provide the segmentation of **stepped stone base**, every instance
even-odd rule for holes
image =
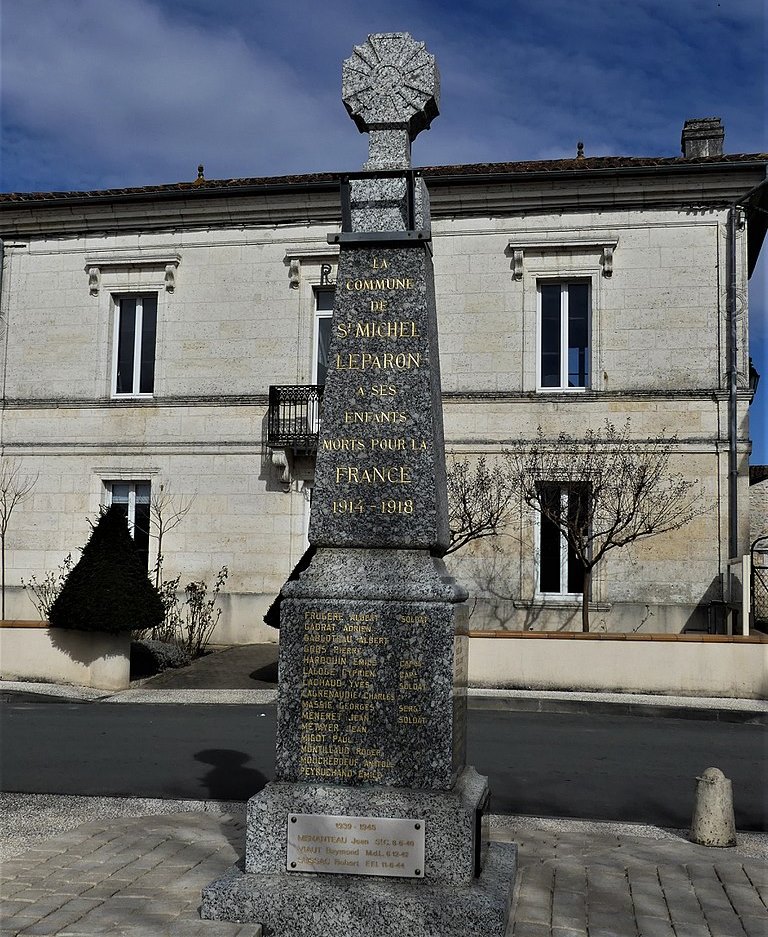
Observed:
[[[426,824],[424,867],[426,880],[447,884],[468,885],[485,862],[487,847],[483,818],[488,802],[488,781],[471,767],[465,767],[451,791],[408,790],[403,788],[373,787],[364,788],[327,785],[272,782],[248,801],[245,868],[248,873],[278,874],[285,871],[287,846],[287,816],[292,813],[322,814],[348,816],[410,817],[421,819]]]
[[[265,937],[404,937],[446,937],[453,934],[464,934],[470,937],[504,937],[509,916],[517,862],[517,847],[513,844],[492,843],[489,847],[482,874],[469,885],[434,884],[425,879],[387,879],[375,877],[282,872],[278,874],[244,873],[241,863],[203,891],[202,918],[242,923],[261,923]]]

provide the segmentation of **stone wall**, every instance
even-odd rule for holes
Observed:
[[[768,466],[751,466],[750,471],[752,482],[749,489],[750,521],[750,543],[754,544],[759,538],[768,537]],[[752,555],[755,570],[752,582],[754,591],[753,600],[753,616],[763,631],[768,627],[768,539],[757,543]]]

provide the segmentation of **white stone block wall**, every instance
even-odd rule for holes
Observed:
[[[215,639],[224,643],[276,638],[260,619],[304,549],[308,507],[301,477],[286,488],[264,442],[268,387],[272,384],[304,384],[312,382],[313,332],[312,286],[319,284],[320,264],[334,256],[325,239],[328,225],[203,227],[169,232],[28,239],[28,246],[6,251],[6,406],[3,416],[3,451],[39,477],[32,497],[16,511],[9,532],[9,614],[28,617],[33,611],[19,587],[22,578],[40,577],[83,543],[104,495],[104,482],[119,479],[169,484],[178,496],[194,496],[193,508],[165,542],[166,574],[210,581],[221,564],[230,568],[222,619]],[[596,576],[594,622],[605,629],[680,631],[716,599],[727,553],[727,408],[722,353],[725,332],[723,212],[648,211],[621,211],[444,218],[434,221],[434,254],[447,448],[459,454],[497,456],[509,442],[533,436],[539,424],[552,436],[630,417],[637,438],[676,434],[673,464],[703,487],[708,511],[687,528],[610,557]],[[515,529],[450,563],[477,595],[472,628],[579,628],[578,609],[566,605],[542,610],[535,602],[530,535]],[[536,392],[536,283],[541,278],[587,278],[592,286],[591,382],[587,392]],[[157,292],[158,312],[155,395],[141,402],[111,399],[114,294],[133,290]],[[748,537],[746,470],[747,398],[741,395],[742,539]],[[178,257],[172,292],[166,289],[163,264],[141,262],[152,257]],[[524,244],[521,276],[516,279],[509,244]],[[92,296],[87,270],[102,258],[99,291]],[[612,274],[606,277],[602,243],[615,243]],[[290,257],[300,257],[298,281],[291,282]]]

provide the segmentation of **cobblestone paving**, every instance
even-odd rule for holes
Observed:
[[[751,858],[731,849],[716,849],[699,846],[674,836],[658,839],[610,833],[536,831],[527,820],[524,829],[508,828],[501,838],[518,842],[520,860],[513,919],[508,934],[512,937],[768,937],[768,866],[762,858]]]
[[[97,821],[56,837],[3,863],[0,897],[0,937],[211,937],[260,937],[261,927],[199,920],[200,890],[239,859],[244,834],[243,823],[232,818],[193,813],[126,820]]]
[[[494,838],[519,843],[520,865],[508,937],[768,937],[768,866],[762,858],[751,858],[740,851],[702,848],[675,836],[647,837],[588,829],[538,829],[530,818],[516,826],[513,817],[495,825]],[[259,926],[199,920],[200,890],[240,857],[244,836],[242,820],[205,813],[183,814],[94,821],[47,841],[4,863],[0,911],[0,937],[259,937]]]

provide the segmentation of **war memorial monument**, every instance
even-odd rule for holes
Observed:
[[[439,75],[433,56],[407,33],[370,35],[343,65],[343,102],[361,132],[369,133],[369,158],[363,171],[341,179],[342,232],[328,237],[340,247],[328,376],[324,396],[309,535],[318,552],[307,570],[284,587],[280,621],[279,681],[276,779],[248,802],[245,860],[203,892],[203,918],[262,923],[266,937],[381,937],[469,935],[503,937],[516,869],[516,846],[488,843],[484,817],[489,799],[488,781],[465,763],[466,677],[465,590],[451,578],[440,558],[448,544],[445,462],[428,194],[410,159],[411,142],[438,115]]]

